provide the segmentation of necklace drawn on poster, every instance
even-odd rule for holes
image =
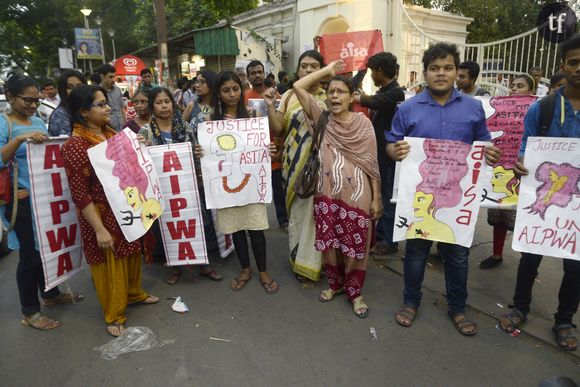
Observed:
[[[127,203],[130,209],[120,211],[123,216],[124,223],[120,224],[122,226],[132,226],[135,220],[140,220],[147,231],[150,228],[155,220],[161,215],[162,209],[159,200],[152,198],[147,198],[146,193],[149,186],[149,178],[146,174],[154,170],[152,163],[143,158],[139,158],[138,153],[131,151],[122,151],[125,149],[129,149],[133,150],[132,140],[126,136],[119,136],[119,140],[113,143],[108,143],[105,154],[106,158],[115,163],[112,170],[112,174],[119,179],[119,186],[126,198]]]
[[[248,160],[248,156],[245,152],[246,148],[240,136],[234,133],[224,133],[213,137],[210,144],[210,153],[221,158],[218,163],[217,177],[214,177],[211,181],[211,192],[214,194],[235,194],[245,190],[258,192],[261,196],[261,191],[256,177],[251,173],[245,173],[242,169],[242,165],[253,160]],[[233,160],[239,160],[237,163]]]

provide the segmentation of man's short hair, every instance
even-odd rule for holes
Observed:
[[[531,75],[535,71],[540,71],[543,75],[544,73],[544,72],[542,68],[543,67],[537,66],[533,66],[535,67],[532,67],[528,70],[528,74]]]
[[[283,71],[279,71],[278,74],[278,78],[279,82],[282,82],[285,76],[286,77],[288,75],[287,72]]]
[[[246,70],[246,74],[249,74],[249,69],[253,67],[259,66],[263,67],[262,68],[263,71],[265,69],[263,64],[261,61],[257,60],[253,60],[247,65]]]
[[[51,87],[56,87],[54,81],[50,80],[45,81],[42,85],[42,90],[46,89],[48,87],[53,86]]]
[[[440,43],[431,44],[427,50],[426,49],[423,55],[422,60],[424,71],[426,71],[430,63],[437,59],[445,58],[450,55],[453,57],[454,61],[455,67],[458,68],[460,61],[459,56],[459,52],[456,45],[451,43],[439,42]]]
[[[380,70],[386,77],[390,78],[394,78],[398,71],[397,57],[389,52],[381,52],[374,55],[368,59],[367,65],[370,69],[375,70]]]
[[[95,69],[95,72],[101,75],[106,75],[110,73],[116,73],[115,67],[109,64],[103,64]]]
[[[477,79],[479,75],[480,71],[480,67],[477,62],[473,61],[466,61],[459,64],[458,69],[462,69],[467,70],[469,75],[474,83]]]
[[[152,73],[150,69],[146,68],[141,70],[140,75],[141,77],[145,75],[143,74],[151,74],[152,76]]]
[[[580,48],[580,34],[575,34],[569,39],[560,44],[560,53],[561,61],[564,62],[569,51]]]

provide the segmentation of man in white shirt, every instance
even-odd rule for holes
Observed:
[[[544,74],[543,75],[543,70],[540,66],[536,66],[529,69],[528,73],[533,79],[535,83],[536,88],[536,92],[533,94],[540,96],[544,96],[548,94],[549,90],[549,88],[541,83],[541,80]]]
[[[57,92],[57,90],[53,81],[48,81],[43,84],[43,86],[41,90],[44,97],[40,103],[40,105],[37,110],[38,114],[43,121],[47,123],[53,111],[59,106],[60,102],[60,98]]]

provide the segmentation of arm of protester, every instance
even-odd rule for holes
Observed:
[[[318,50],[319,48],[320,42],[321,40],[321,36],[314,36],[313,39],[313,44],[314,50]]]
[[[483,105],[479,101],[479,106],[477,114],[477,120],[475,124],[474,133],[474,141],[491,141],[491,134],[487,126],[486,118],[484,108],[483,110]]]
[[[276,110],[275,104],[277,93],[274,88],[268,88],[264,94],[264,100],[267,108],[269,125],[273,135],[278,136],[282,135],[283,131],[283,113]]]
[[[97,241],[99,248],[105,249],[110,248],[111,250],[114,246],[113,239],[111,235],[105,227],[99,215],[93,202],[84,207],[81,211],[84,217],[91,226],[95,232]]]
[[[404,92],[400,88],[396,88],[383,93],[377,94],[372,96],[363,94],[358,97],[358,102],[361,106],[375,110],[381,110],[394,111],[398,103],[404,101]],[[355,102],[357,102],[357,95],[355,96]]]
[[[43,143],[48,139],[47,135],[41,132],[32,132],[26,133],[16,136],[12,136],[12,140],[8,142],[8,124],[5,120],[1,130],[2,136],[0,139],[0,152],[1,156],[0,163],[0,168],[5,167],[9,160],[13,158],[19,146],[23,143],[30,139],[33,143]]]
[[[200,144],[196,144],[194,148],[194,156],[199,159],[204,155],[202,146]]]
[[[371,179],[372,200],[371,205],[371,218],[375,220],[381,218],[383,214],[383,209],[381,193],[381,184],[379,179]]]
[[[526,176],[529,174],[529,170],[524,166],[524,157],[520,156],[515,164],[514,169],[516,176]]]
[[[145,142],[144,142],[146,146],[150,146],[153,145],[152,140],[152,133],[151,129],[150,124],[145,124],[140,130],[138,134],[139,135],[140,135],[144,138]]]
[[[405,121],[405,116],[403,110],[398,109],[393,119],[391,130],[384,135],[387,142],[386,150],[388,157],[395,161],[401,161],[407,156],[410,151],[410,145],[403,139],[407,133]]]
[[[189,122],[191,119],[191,114],[193,110],[194,102],[192,101],[190,102],[189,102],[183,111],[182,115],[182,119],[187,122]]]
[[[367,69],[363,69],[365,70],[358,70],[357,74],[355,75],[354,76],[351,80],[354,90],[359,90],[367,72]]]
[[[318,119],[314,115],[313,107],[311,106],[310,101],[311,96],[308,90],[314,85],[320,82],[321,79],[327,76],[334,76],[346,67],[343,60],[338,60],[332,62],[323,68],[297,80],[293,85],[294,90],[299,101],[303,108],[304,113],[312,120]]]
[[[524,122],[524,131],[519,151],[519,157],[523,160],[524,155],[527,144],[528,137],[533,136],[537,136],[539,132],[540,122],[540,102],[536,102],[530,106],[525,117]]]
[[[492,166],[498,163],[500,159],[502,154],[501,149],[498,148],[492,145],[487,145],[484,152],[485,158],[488,165]]]

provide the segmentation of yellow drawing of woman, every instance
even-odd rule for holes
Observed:
[[[436,209],[433,205],[434,198],[432,194],[427,194],[421,191],[417,191],[413,200],[414,217],[422,220],[420,220],[412,223],[407,231],[407,239],[418,238],[441,241],[449,243],[455,243],[455,237],[452,229],[446,224],[434,218],[434,214]]]
[[[511,205],[517,204],[518,198],[518,191],[519,181],[516,177],[514,171],[511,169],[505,169],[503,166],[499,165],[493,169],[493,175],[491,181],[493,192],[505,194],[505,197],[499,199],[502,204]]]
[[[161,215],[162,211],[159,201],[152,199],[147,199],[142,195],[140,195],[137,187],[129,186],[123,191],[127,199],[127,202],[131,207],[134,213],[141,209],[141,220],[145,229],[149,229],[154,221],[156,219]]]

